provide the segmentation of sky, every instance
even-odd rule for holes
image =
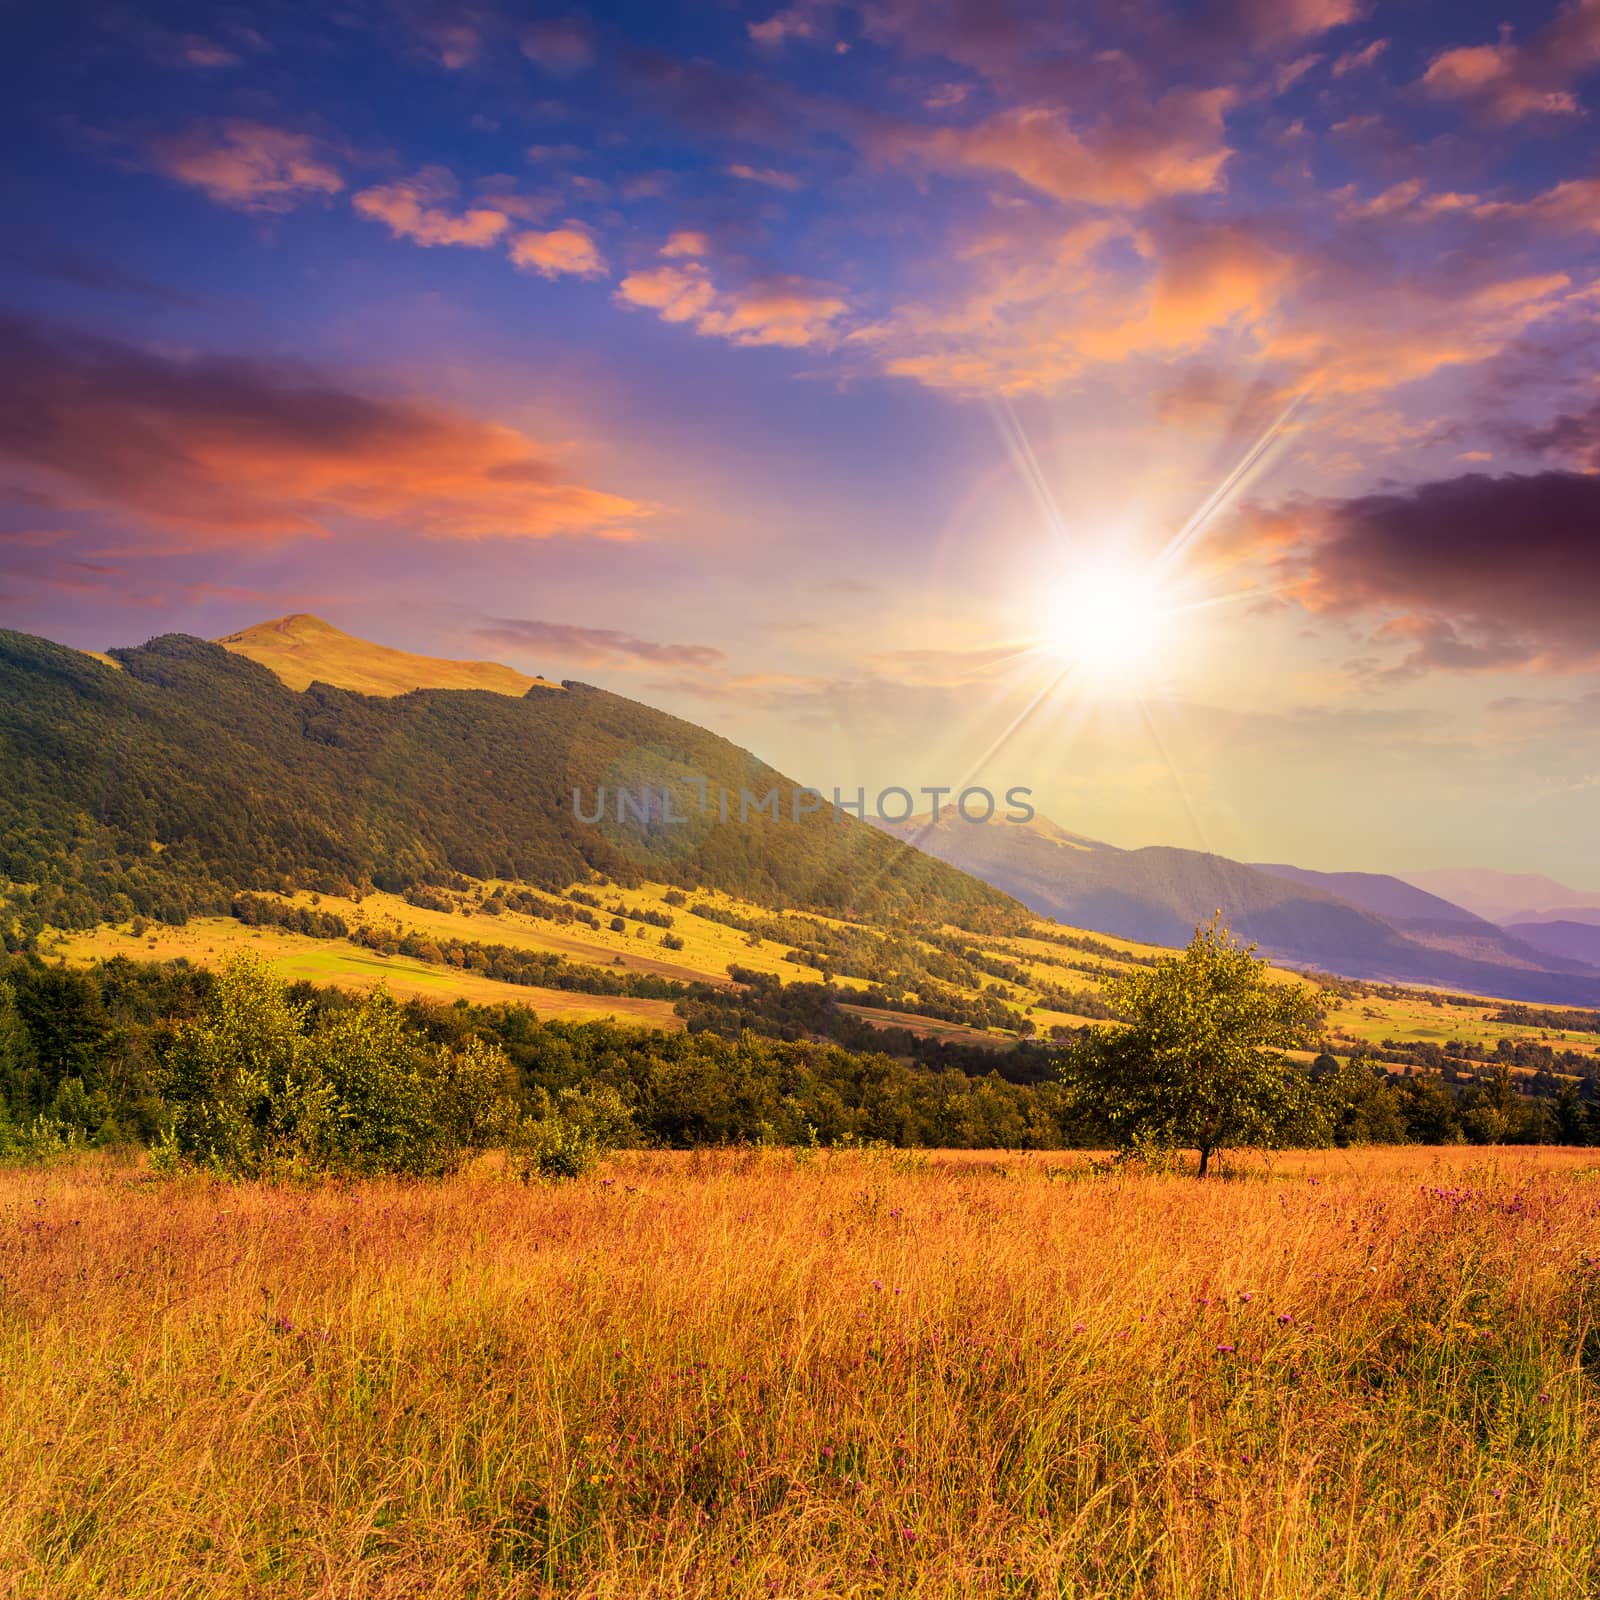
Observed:
[[[8,155],[0,185],[0,624],[94,650],[176,631],[212,637],[295,611],[392,645],[598,684],[708,725],[817,787],[1024,786],[1057,823],[1118,845],[1170,844],[1327,869],[1399,871],[1454,865],[1537,871],[1600,890],[1600,162],[1600,0],[1553,6],[1294,0],[1032,4],[978,0],[539,6],[383,0],[317,6],[12,4],[0,110]]]

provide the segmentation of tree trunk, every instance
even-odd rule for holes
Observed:
[[[1197,1177],[1204,1178],[1207,1173],[1211,1149],[1209,1145],[1201,1144],[1200,1149],[1200,1162]]]

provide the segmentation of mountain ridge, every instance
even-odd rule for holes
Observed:
[[[207,640],[171,634],[111,653],[120,670],[36,636],[0,631],[0,893],[21,913],[67,928],[137,913],[169,921],[228,907],[237,889],[403,888],[460,876],[559,888],[598,874],[615,879],[724,887],[760,904],[885,917],[913,914],[963,925],[1024,916],[1007,896],[854,820],[821,815],[723,824],[713,810],[671,827],[660,813],[585,825],[575,814],[574,796],[695,779],[760,793],[786,778],[754,755],[706,729],[598,688],[569,682],[560,694],[532,690],[520,698],[481,689],[427,689],[378,698],[320,682],[294,692],[269,668]]]
[[[1160,845],[1128,850],[1081,840],[1044,817],[1029,825],[969,824],[947,813],[935,824],[926,816],[880,827],[1009,892],[1035,911],[1067,923],[1153,944],[1180,944],[1219,909],[1232,930],[1285,962],[1376,981],[1435,985],[1543,1003],[1595,1004],[1600,998],[1600,968],[1538,951],[1473,913],[1394,879],[1375,874],[1323,874],[1293,867],[1276,872],[1211,854]],[[1340,882],[1369,901],[1423,914],[1390,920],[1333,893],[1327,885]],[[1080,842],[1070,850],[1057,841],[1064,835]]]
[[[350,635],[311,613],[295,613],[249,626],[212,642],[270,669],[289,688],[301,692],[317,682],[373,696],[390,697],[425,689],[480,689],[520,698],[536,687],[557,691],[560,685],[495,662],[458,660],[413,654]]]

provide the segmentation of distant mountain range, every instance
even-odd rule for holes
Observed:
[[[1166,847],[1124,850],[1069,833],[1052,822],[970,824],[947,810],[936,825],[927,816],[885,827],[887,831],[1004,890],[1036,911],[1076,925],[1155,944],[1180,944],[1217,910],[1233,930],[1282,961],[1362,978],[1450,987],[1478,993],[1544,1003],[1600,1004],[1600,966],[1578,955],[1536,944],[1422,887],[1392,876],[1362,873],[1321,873],[1286,865],[1250,865],[1212,854]]]
[[[1501,926],[1549,920],[1600,921],[1600,893],[1576,890],[1543,875],[1507,873],[1485,869],[1446,869],[1403,874],[1406,883],[1446,898]]]
[[[1548,955],[1583,962],[1600,967],[1600,924],[1594,921],[1551,920],[1510,924],[1506,931],[1520,940]]]

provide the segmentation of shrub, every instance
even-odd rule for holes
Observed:
[[[578,1089],[563,1089],[554,1097],[539,1089],[536,1112],[524,1119],[514,1137],[511,1156],[524,1182],[536,1177],[552,1182],[582,1177],[635,1133],[632,1115],[614,1088],[601,1082]]]
[[[171,1119],[162,1143],[163,1169],[185,1161],[233,1178],[279,1175],[440,1175],[507,1135],[514,1105],[514,1073],[502,1049],[474,1038],[457,1048],[430,1041],[409,1027],[401,1010],[382,987],[354,1006],[326,1011],[309,1027],[305,1008],[290,1003],[282,982],[259,957],[244,954],[225,967],[200,1017],[179,1028],[162,1064],[161,1081]]]

